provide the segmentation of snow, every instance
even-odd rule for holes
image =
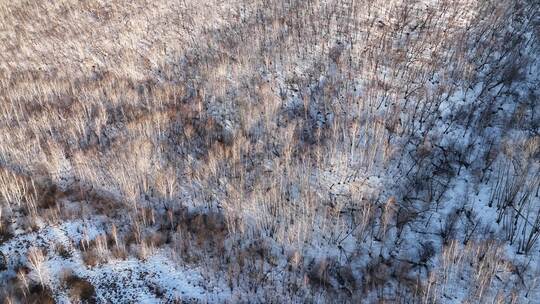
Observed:
[[[99,222],[71,221],[58,226],[51,226],[32,233],[20,235],[1,245],[0,250],[7,259],[8,271],[2,272],[0,282],[6,282],[17,274],[13,271],[20,265],[28,264],[27,256],[30,248],[42,248],[45,253],[45,260],[40,268],[44,275],[47,284],[54,292],[57,303],[70,303],[61,281],[64,273],[69,270],[75,275],[88,281],[95,287],[97,301],[102,302],[125,303],[156,303],[171,302],[178,300],[189,303],[223,302],[230,294],[223,285],[207,282],[201,274],[205,269],[191,268],[180,264],[170,258],[171,253],[164,250],[158,250],[148,257],[142,260],[132,257],[125,260],[118,260],[112,259],[103,264],[92,267],[85,265],[77,250],[73,246],[85,238],[91,240],[104,232],[98,227]],[[66,246],[69,252],[69,256],[62,256],[56,249],[59,244]],[[29,274],[32,278],[38,276],[33,268]]]

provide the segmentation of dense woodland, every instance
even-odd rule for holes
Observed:
[[[218,0],[12,1],[0,1],[0,299],[8,303],[535,303],[540,297],[540,5],[537,0]]]

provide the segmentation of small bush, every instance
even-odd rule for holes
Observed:
[[[70,299],[74,302],[90,304],[96,303],[95,293],[95,289],[93,285],[85,279],[77,276],[71,273],[64,278],[64,282],[66,286],[69,290]]]

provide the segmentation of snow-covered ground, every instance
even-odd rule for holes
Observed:
[[[528,0],[487,2],[470,0],[442,1],[205,1],[150,3],[144,0],[110,6],[98,1],[81,8],[73,1],[32,10],[0,4],[10,33],[1,37],[18,68],[32,69],[31,58],[43,60],[47,71],[11,71],[13,64],[0,61],[9,73],[0,85],[0,297],[27,299],[37,291],[50,292],[56,302],[139,303],[370,303],[382,302],[429,303],[536,303],[540,297],[540,134],[540,53],[538,28],[540,7]],[[63,52],[51,47],[63,38],[73,44]],[[26,16],[21,28],[13,16]],[[30,19],[45,28],[41,33]]]
[[[99,226],[99,218],[89,223],[84,223],[80,221],[66,222],[56,227],[44,227],[35,232],[19,235],[0,246],[0,250],[5,258],[5,266],[8,270],[2,272],[1,281],[7,282],[18,274],[13,271],[23,265],[30,265],[30,271],[27,275],[34,278],[42,277],[45,284],[51,288],[58,303],[70,303],[65,284],[61,280],[67,274],[81,278],[91,283],[95,289],[95,297],[98,302],[127,303],[158,303],[180,301],[184,303],[195,303],[222,302],[228,297],[229,293],[225,287],[217,282],[208,282],[201,274],[202,269],[192,268],[171,260],[171,252],[166,250],[158,250],[144,259],[132,257],[125,259],[112,259],[103,264],[92,266],[86,265],[76,247],[82,240],[92,241],[97,236],[104,233]],[[34,265],[28,261],[31,250],[42,250],[44,257],[38,265]]]

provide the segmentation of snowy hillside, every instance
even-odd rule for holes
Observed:
[[[538,303],[540,294],[540,6],[537,0],[449,0],[287,0],[223,1],[71,0],[31,2],[21,0],[0,2],[0,300],[6,303]]]

